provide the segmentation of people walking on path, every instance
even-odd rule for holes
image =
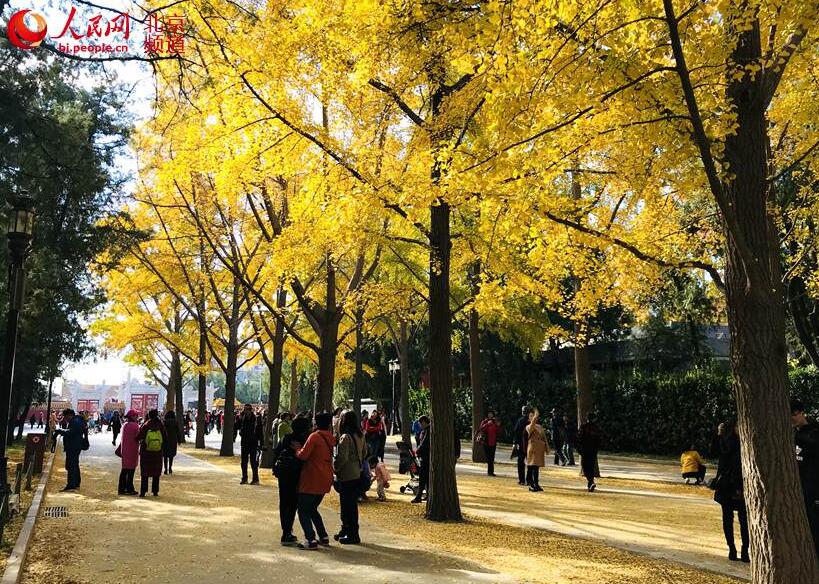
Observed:
[[[163,422],[167,438],[163,443],[163,470],[164,474],[173,474],[173,461],[177,454],[178,444],[182,443],[182,437],[176,417],[173,410],[166,412]]]
[[[362,464],[367,456],[367,448],[356,413],[349,410],[342,413],[339,426],[340,438],[338,445],[338,451],[334,464],[340,500],[341,530],[334,538],[341,544],[360,544],[358,504],[359,492],[362,479]]]
[[[236,431],[241,434],[241,471],[242,473],[241,484],[248,484],[248,463],[250,463],[252,474],[251,484],[255,485],[259,484],[258,465],[257,453],[263,442],[263,436],[261,436],[257,427],[257,418],[250,404],[245,404],[243,410],[237,423]]]
[[[44,428],[45,414],[41,411],[38,416],[38,419],[37,428]]]
[[[706,466],[701,456],[693,444],[690,448],[682,453],[680,459],[682,476],[685,480],[688,485],[691,478],[695,479],[695,485],[699,485],[703,484],[706,471]]]
[[[290,447],[296,449],[296,456],[304,462],[299,480],[298,499],[298,515],[305,537],[305,542],[298,546],[303,549],[314,550],[320,545],[329,545],[329,538],[318,508],[325,495],[330,491],[333,481],[333,451],[335,441],[330,430],[333,417],[327,411],[315,415],[316,430],[310,434],[303,446],[294,442]]]
[[[158,496],[160,479],[163,466],[163,445],[168,439],[164,425],[159,418],[159,412],[155,409],[150,409],[147,419],[139,430],[136,438],[140,444],[140,461],[141,485],[139,496],[144,498],[148,490],[148,483],[151,478],[151,491],[154,496]]]
[[[122,426],[122,421],[120,417],[119,411],[115,410],[112,415],[109,425],[111,429],[112,433],[112,445],[115,445],[117,438],[120,433]]]
[[[30,429],[33,429],[35,425],[36,421],[36,416],[33,412],[29,420],[30,425]]]
[[[809,421],[806,416],[804,404],[798,400],[793,400],[791,404],[791,418],[794,430],[796,457],[809,525],[813,538],[818,557],[819,555],[819,424]]]
[[[185,436],[190,438],[190,434],[193,424],[193,418],[190,411],[186,411],[184,417],[184,422]]]
[[[722,522],[724,535],[729,551],[729,560],[749,562],[749,538],[747,512],[743,489],[743,479],[741,461],[741,450],[739,438],[736,433],[733,423],[725,422],[719,426],[720,453],[717,474],[714,480],[715,495],[714,500],[720,504],[722,509]],[[739,520],[741,539],[741,553],[738,559],[734,534],[734,515],[735,511]]]
[[[554,465],[560,465],[565,466],[567,462],[563,452],[563,448],[565,441],[566,432],[565,423],[563,417],[556,408],[551,409],[550,430],[552,442],[554,449]]]
[[[530,421],[526,428],[527,448],[526,462],[527,468],[527,483],[531,492],[543,491],[539,484],[539,469],[545,465],[545,456],[549,451],[548,445],[544,429],[539,423],[539,413],[537,409],[533,409],[530,415]]]
[[[384,462],[379,460],[375,457],[371,457],[369,460],[370,467],[373,469],[372,474],[376,483],[377,491],[377,497],[378,501],[386,501],[386,490],[390,485],[391,476]]]
[[[576,443],[577,431],[577,427],[573,420],[568,417],[570,416],[564,416],[565,440],[563,447],[564,456],[567,461],[567,466],[576,466],[574,458],[574,450]]]
[[[285,434],[279,442],[274,453],[273,472],[277,479],[279,492],[279,512],[282,531],[281,542],[282,546],[293,546],[298,543],[298,539],[293,533],[293,527],[297,511],[298,501],[299,480],[303,463],[296,455],[293,445],[301,446],[306,443],[309,433],[310,422],[305,418],[298,418],[293,420],[291,432]]]
[[[118,488],[118,494],[123,495],[137,495],[134,485],[134,480],[135,470],[139,461],[139,442],[137,438],[139,430],[139,425],[137,421],[138,416],[135,410],[129,410],[125,417],[125,423],[122,427],[121,432],[122,436],[119,448],[119,452],[121,457],[121,469]]]
[[[500,425],[495,418],[495,411],[489,410],[486,418],[481,423],[479,427],[479,439],[482,443],[487,461],[487,472],[488,476],[495,476],[494,467],[498,436],[500,428]]]
[[[61,491],[68,491],[78,489],[81,483],[81,474],[79,460],[81,451],[87,448],[87,428],[82,417],[75,414],[73,409],[68,408],[63,411],[63,424],[65,424],[65,428],[56,430],[56,433],[63,436],[63,447],[65,454],[65,466],[67,473],[67,484]]]
[[[429,416],[423,415],[418,418],[422,429],[420,442],[416,450],[416,456],[419,465],[418,486],[415,497],[410,501],[413,503],[421,503],[423,499],[422,494],[428,487],[430,463],[430,441],[429,437],[430,421]]]
[[[529,415],[531,410],[528,406],[523,406],[521,410],[521,416],[517,421],[514,430],[512,458],[517,458],[518,482],[519,485],[526,485],[526,468],[527,442],[526,427],[528,426],[530,419]]]
[[[587,483],[587,491],[594,492],[596,488],[595,478],[599,478],[598,461],[598,454],[602,441],[602,436],[599,428],[596,423],[597,416],[593,413],[588,414],[586,423],[582,424],[578,432],[578,448],[581,458],[581,469],[582,475],[586,477]]]

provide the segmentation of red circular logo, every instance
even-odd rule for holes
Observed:
[[[7,31],[7,35],[10,42],[15,46],[21,49],[33,49],[40,45],[47,32],[47,26],[45,18],[39,14],[35,13],[28,9],[18,11],[12,15],[8,22]],[[25,16],[30,13],[37,25],[37,30],[33,30],[29,29],[25,22]]]

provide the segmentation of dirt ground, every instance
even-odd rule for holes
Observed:
[[[313,553],[280,547],[275,480],[268,469],[262,471],[262,486],[239,486],[238,458],[219,458],[216,452],[183,447],[172,476],[162,478],[159,498],[117,497],[115,488],[120,464],[103,436],[92,439],[92,450],[82,458],[83,480],[80,493],[57,493],[66,478],[60,459],[56,463],[44,505],[66,505],[70,516],[64,519],[39,518],[22,581],[28,584],[75,584],[96,582],[186,583],[204,580],[211,582],[348,582],[364,578],[375,583],[399,582],[412,573],[427,584],[474,582],[590,583],[601,584],[738,584],[738,579],[631,552],[587,537],[573,537],[539,528],[544,517],[557,514],[568,524],[590,523],[581,510],[600,515],[599,523],[615,522],[636,533],[648,526],[647,538],[667,544],[664,524],[654,524],[654,519],[676,521],[674,506],[685,508],[686,498],[705,508],[707,494],[666,485],[670,492],[657,492],[670,500],[614,493],[583,493],[544,482],[547,493],[530,493],[505,480],[473,476],[458,478],[467,521],[459,524],[430,523],[422,518],[423,508],[409,504],[409,497],[396,492],[402,477],[395,472],[388,503],[371,502],[361,506],[363,546],[334,546]],[[330,533],[338,528],[337,495],[330,493],[321,507]],[[611,488],[621,490],[651,488],[649,483],[612,481]],[[707,517],[691,526],[695,540],[702,535],[695,530],[712,528]],[[658,516],[648,512],[657,500],[663,504]],[[623,499],[640,499],[623,508]]]

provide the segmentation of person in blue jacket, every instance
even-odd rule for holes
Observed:
[[[67,473],[67,485],[61,490],[66,491],[76,490],[80,487],[81,477],[79,460],[80,454],[87,439],[87,431],[85,423],[81,416],[76,415],[73,409],[65,409],[63,412],[63,421],[67,426],[63,429],[56,430],[63,438],[63,447],[65,454],[65,466]]]

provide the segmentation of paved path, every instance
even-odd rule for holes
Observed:
[[[668,462],[609,456],[601,460],[601,475],[627,481],[601,481],[599,491],[594,494],[586,493],[585,480],[579,477],[579,468],[549,465],[541,471],[541,483],[547,492],[531,493],[517,485],[516,465],[509,460],[509,450],[501,449],[496,467],[497,478],[487,478],[485,465],[469,463],[470,451],[464,446],[457,468],[462,508],[470,515],[509,525],[543,529],[569,536],[593,539],[622,549],[719,573],[747,579],[750,574],[746,565],[728,561],[721,525],[721,509],[711,499],[711,493],[702,487],[672,486],[681,484],[678,465]],[[385,458],[396,479],[394,487],[403,484],[397,472],[398,458],[394,445],[395,438],[391,436]],[[214,432],[205,439],[207,447],[219,449],[222,437]],[[651,481],[634,484],[627,480]]]
[[[59,519],[40,518],[22,581],[28,584],[49,584],[117,582],[151,583],[234,582],[345,583],[364,580],[377,583],[400,582],[410,573],[429,584],[458,584],[470,582],[512,582],[507,576],[486,570],[481,566],[415,546],[412,541],[364,524],[363,528],[377,544],[346,547],[336,545],[313,553],[279,546],[278,507],[274,488],[239,486],[237,474],[180,453],[172,475],[161,478],[160,497],[118,497],[115,490],[121,461],[113,455],[109,434],[91,435],[92,450],[82,455],[82,487],[78,493],[56,493],[66,475],[58,459],[45,506],[66,506],[70,517]],[[331,533],[338,531],[338,514],[325,506],[322,514]]]

